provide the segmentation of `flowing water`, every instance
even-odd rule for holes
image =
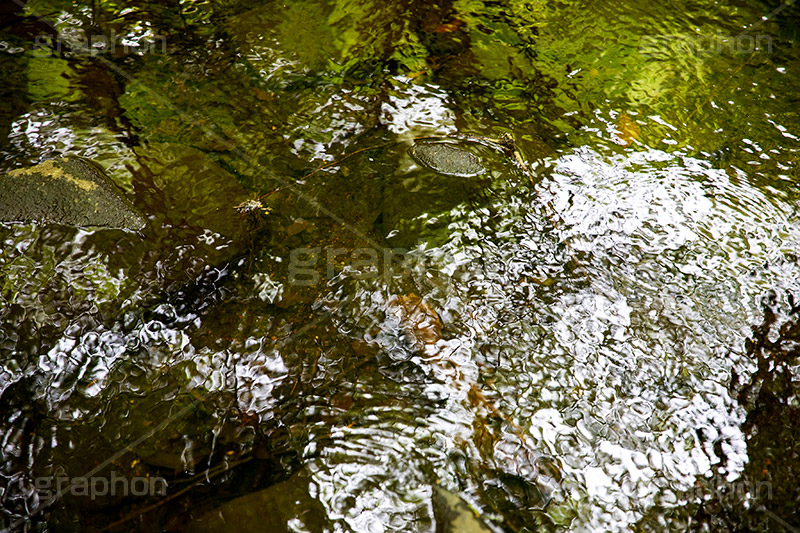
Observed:
[[[441,3],[326,0],[290,3],[241,1],[79,3],[37,0],[2,18],[1,172],[70,154],[95,160],[148,219],[141,233],[32,223],[0,224],[0,526],[9,531],[451,531],[437,503],[438,487],[461,498],[495,531],[786,530],[800,527],[793,476],[800,464],[782,433],[797,431],[796,394],[788,391],[758,449],[750,417],[768,407],[742,399],[764,376],[756,346],[778,346],[799,298],[800,54],[797,5],[746,1],[725,5],[455,0]],[[428,168],[408,153],[414,142],[447,142],[480,158],[480,171],[449,175]],[[797,379],[797,360],[787,359],[778,366]]]

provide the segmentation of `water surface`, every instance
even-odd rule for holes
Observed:
[[[0,225],[1,524],[9,530],[220,530],[220,512],[290,531],[437,531],[436,485],[462,497],[497,531],[742,530],[778,531],[798,526],[790,446],[796,355],[777,356],[791,337],[798,286],[797,154],[799,150],[797,7],[740,1],[731,5],[543,2],[247,2],[92,4],[34,1],[1,31],[4,94],[0,108],[2,172],[21,168],[67,153],[96,160],[148,220],[142,233],[36,224]],[[477,155],[487,172],[467,177],[441,175],[408,156],[413,141],[446,140]],[[82,481],[115,478],[164,480],[163,493],[90,495],[77,489]],[[788,379],[770,404],[755,389],[773,390],[772,374]],[[516,139],[516,154],[498,148],[503,133]],[[56,479],[72,482],[56,494]]]

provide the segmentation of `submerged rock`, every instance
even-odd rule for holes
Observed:
[[[493,529],[489,528],[476,514],[462,498],[436,485],[433,488],[433,506],[436,523],[436,533],[492,533]]]
[[[296,531],[325,531],[329,522],[328,516],[321,502],[310,494],[315,491],[312,474],[306,469],[302,469],[286,480],[259,491],[239,497],[222,505],[218,508],[198,516],[185,529],[191,533],[215,533],[219,532],[240,533],[259,531],[278,533]]]
[[[450,176],[465,177],[477,176],[485,172],[480,160],[475,154],[457,147],[452,144],[443,142],[423,142],[414,144],[409,151],[410,155],[420,164],[438,173]]]
[[[88,160],[77,157],[66,157],[46,161],[33,167],[14,170],[0,176],[0,222],[21,222],[36,221],[83,227],[106,227],[138,231],[144,227],[146,221],[125,198],[122,193],[99,166]]]

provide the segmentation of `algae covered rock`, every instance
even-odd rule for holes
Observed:
[[[479,175],[485,172],[485,169],[476,155],[466,150],[457,147],[450,143],[444,142],[417,142],[409,150],[410,155],[421,165],[443,175],[462,177],[470,177]]]
[[[99,166],[88,160],[77,157],[66,157],[46,161],[33,167],[12,170],[0,176],[0,222],[48,222],[72,226],[117,228],[138,231],[144,227],[146,221],[125,198],[122,193]]]

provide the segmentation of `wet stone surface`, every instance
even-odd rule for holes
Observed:
[[[457,177],[471,177],[480,175],[486,171],[477,156],[468,151],[451,144],[442,142],[417,142],[408,151],[418,163],[440,174]]]

